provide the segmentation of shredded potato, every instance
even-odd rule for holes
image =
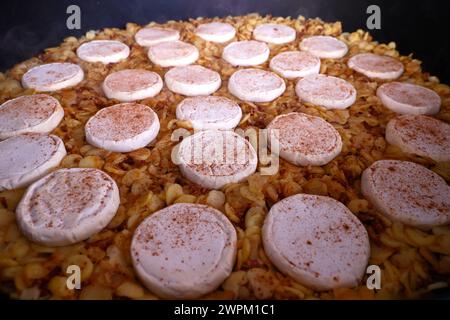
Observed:
[[[441,96],[443,104],[437,118],[450,122],[450,88],[421,70],[420,62],[411,56],[400,56],[394,43],[379,44],[366,32],[341,33],[341,22],[325,23],[319,19],[264,17],[252,14],[246,16],[209,19],[200,18],[187,21],[170,21],[159,26],[180,29],[182,40],[195,44],[201,53],[197,63],[221,73],[223,85],[215,94],[236,100],[227,90],[228,78],[236,69],[221,59],[223,45],[204,41],[193,34],[197,24],[213,21],[227,22],[236,27],[238,40],[249,40],[256,25],[270,22],[286,24],[297,30],[298,36],[294,42],[282,46],[270,45],[271,57],[283,51],[296,50],[303,36],[321,34],[335,36],[349,45],[349,54],[341,60],[322,59],[321,72],[348,80],[358,91],[356,103],[347,110],[329,110],[300,102],[294,92],[295,81],[286,79],[287,91],[273,102],[259,104],[239,102],[244,114],[238,128],[263,129],[276,115],[294,111],[319,116],[331,123],[341,134],[344,146],[340,155],[323,167],[297,167],[281,159],[278,174],[267,176],[255,173],[244,182],[226,185],[222,190],[212,191],[201,188],[185,179],[171,159],[171,151],[177,142],[170,141],[172,132],[178,128],[191,129],[189,123],[175,120],[175,107],[184,98],[164,88],[157,96],[140,101],[157,112],[162,125],[160,132],[153,145],[128,153],[114,153],[87,145],[84,135],[84,123],[101,108],[119,103],[104,97],[100,84],[109,73],[128,68],[140,68],[154,71],[163,76],[166,70],[149,62],[145,49],[134,43],[134,34],[142,27],[129,22],[125,30],[113,29],[90,31],[79,39],[70,36],[58,47],[50,48],[40,55],[19,64],[0,76],[0,102],[25,94],[33,94],[33,90],[21,88],[20,79],[29,68],[43,63],[66,61],[79,64],[85,72],[85,80],[78,86],[51,93],[64,106],[65,118],[54,132],[64,140],[68,154],[61,163],[60,167],[90,167],[102,169],[116,181],[120,189],[121,205],[115,217],[105,229],[83,242],[69,246],[50,248],[30,243],[20,232],[15,221],[14,210],[23,193],[23,189],[0,192],[0,291],[13,298],[30,299],[156,299],[155,295],[141,285],[133,270],[129,250],[133,231],[144,218],[170,204],[183,202],[208,204],[222,211],[237,228],[238,248],[234,271],[216,291],[203,297],[209,299],[378,299],[420,297],[432,290],[445,287],[450,274],[450,227],[446,226],[424,231],[393,222],[383,216],[360,194],[360,176],[363,170],[378,159],[399,159],[417,162],[433,170],[449,181],[450,167],[448,163],[436,163],[430,159],[405,154],[384,140],[384,127],[395,114],[383,106],[376,96],[375,91],[380,82],[367,78],[346,67],[347,58],[357,53],[372,52],[398,58],[406,68],[399,81],[407,81],[430,88]],[[280,273],[268,260],[261,242],[261,229],[265,216],[273,203],[286,197],[301,192],[330,196],[344,203],[363,222],[369,233],[372,251],[369,263],[378,265],[382,271],[381,290],[367,290],[365,277],[358,287],[317,292]],[[75,50],[80,44],[91,39],[113,39],[122,41],[131,47],[130,58],[115,64],[87,63],[76,57]],[[70,290],[65,286],[69,275],[64,272],[69,264],[79,264],[81,269],[81,290]],[[268,62],[257,68],[268,69]]]

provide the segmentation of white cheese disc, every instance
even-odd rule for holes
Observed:
[[[134,268],[138,276],[147,288],[161,297],[174,299],[193,299],[215,290],[231,273],[234,265],[236,250],[237,237],[235,229],[223,213],[211,207],[198,204],[175,204],[152,214],[143,221],[135,231],[131,245],[131,255]]]
[[[24,194],[16,210],[17,221],[21,230],[28,239],[39,244],[50,246],[63,246],[72,244],[86,239],[103,229],[113,218],[119,206],[120,200],[118,188],[114,180],[101,170],[89,168],[72,168],[68,169],[61,169],[49,174],[32,184]]]
[[[418,164],[406,161],[390,160],[380,160],[375,162],[363,172],[361,180],[361,187],[363,195],[383,214],[392,219],[411,226],[422,228],[430,228],[434,226],[450,224],[450,188],[442,177],[430,170]]]
[[[365,273],[370,253],[370,246],[367,231],[360,221],[341,203],[329,197],[304,194],[298,194],[284,199],[273,205],[265,220],[262,231],[262,238],[266,254],[279,270],[301,283],[315,290],[327,290],[335,288],[356,287],[360,282]]]
[[[141,46],[150,47],[148,46],[154,45],[158,43],[170,41],[174,41],[179,40],[180,36],[180,31],[168,28],[152,27],[146,27],[139,30],[135,35],[135,41]]]
[[[345,109],[351,106],[356,100],[356,89],[347,81],[336,77],[323,75],[322,73],[317,75],[313,75],[300,79],[297,84],[295,90],[300,100],[329,109]]]
[[[66,153],[63,141],[58,137],[54,135],[49,135],[30,133],[11,137],[0,142],[0,190],[20,188],[27,186],[34,181],[40,178],[59,165]]]
[[[280,156],[284,159],[296,165],[306,166],[310,165],[317,166],[321,166],[326,164],[335,158],[342,151],[342,140],[338,131],[330,124],[322,118],[301,113],[293,112],[275,117],[268,126],[269,136],[274,137],[269,140],[271,147],[274,143],[278,143]]]
[[[438,162],[445,162],[450,161],[450,125],[444,122],[428,116],[420,115],[404,115],[391,119],[386,126],[386,139],[389,143],[398,147],[403,151],[410,154],[415,154],[421,156],[428,157]]]
[[[195,134],[183,139],[178,148],[177,160],[182,174],[191,181],[205,188],[214,189],[219,189],[229,183],[239,182],[246,178],[255,172],[257,165],[257,153],[248,141],[232,131],[207,130],[195,133]]]
[[[234,38],[236,33],[235,28],[231,25],[227,23],[217,22],[208,23],[202,24],[197,27],[195,32],[197,36],[205,40],[218,43],[222,43],[227,42]]]
[[[416,115],[421,114],[435,114],[439,112],[441,103],[440,96],[434,91],[421,86],[407,83],[395,82],[391,82],[381,85],[377,90],[377,95],[385,107],[397,113],[402,114]]]
[[[344,57],[347,53],[348,49],[347,45],[342,41],[334,37],[330,36],[312,36],[302,40],[299,45],[300,50],[308,52],[320,58],[337,59]]]
[[[189,96],[209,95],[218,90],[221,85],[221,78],[219,73],[217,72],[199,65],[190,65],[186,66],[181,66],[170,69],[165,75],[165,82],[168,88],[173,92],[184,95]]]
[[[197,48],[193,45],[185,42],[179,41],[170,41],[166,42],[161,42],[150,46],[148,52],[148,56],[151,62],[155,64],[163,67],[184,66],[194,63],[199,57],[199,52]]]
[[[296,37],[296,33],[295,29],[285,25],[277,24],[261,24],[255,28],[253,32],[253,36],[256,40],[274,44],[283,44],[288,43],[294,41]]]
[[[90,62],[100,62],[104,64],[116,63],[129,57],[130,52],[130,48],[122,42],[114,40],[94,40],[87,42],[83,43],[77,50],[77,54],[79,58],[85,61]]]
[[[402,63],[396,59],[388,56],[379,55],[370,53],[361,53],[363,54],[358,54],[352,57],[348,60],[348,67],[370,78],[374,78],[378,79],[389,80],[397,79],[399,77],[403,74],[404,68]]]
[[[240,69],[232,74],[228,82],[228,88],[229,92],[238,98],[243,101],[258,102],[269,102],[274,100],[283,94],[286,88],[285,81],[275,73],[269,71],[258,69]]]
[[[64,116],[64,111],[57,99],[45,94],[35,94],[33,95],[26,95],[7,101],[0,106],[0,140],[25,133],[48,133],[54,130],[60,123]]]
[[[123,103],[102,109],[89,119],[85,126],[86,141],[94,146],[115,152],[130,152],[145,147],[156,138],[160,128],[159,118],[155,112],[149,107],[141,104],[133,103]]]
[[[107,98],[114,99],[125,102],[140,100],[156,96],[162,90],[163,82],[159,74],[151,71],[140,69],[125,69],[112,73],[106,77],[102,85],[103,90]]]
[[[293,79],[303,77],[310,75],[318,74],[320,70],[321,63],[319,58],[307,52],[293,51],[287,51],[279,54],[272,58],[270,62],[270,68],[277,73],[283,77],[289,79]]]
[[[176,114],[177,119],[190,122],[195,130],[220,129],[225,130],[234,129],[240,122],[242,115],[242,111],[239,105],[235,102],[225,97],[215,96],[198,96],[185,99],[177,105]]]
[[[254,66],[262,64],[269,59],[270,50],[266,43],[258,41],[252,40],[246,41],[239,41],[233,42],[227,45],[224,49],[222,54],[222,58],[229,63],[234,66]]]
[[[83,80],[84,76],[84,72],[78,65],[71,63],[50,63],[37,66],[32,68],[25,73],[22,78],[22,85],[26,88],[31,88],[37,91],[46,92],[61,90],[70,87],[75,86]]]

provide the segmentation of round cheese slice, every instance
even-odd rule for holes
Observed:
[[[274,73],[259,69],[242,69],[233,73],[228,82],[228,88],[229,92],[241,100],[253,102],[269,102],[274,100],[283,94],[286,88],[284,80]]]
[[[259,41],[249,40],[247,41],[241,41],[233,42],[227,45],[224,49],[222,54],[222,58],[229,63],[234,66],[254,66],[262,64],[269,59],[270,50],[266,43]]]
[[[199,65],[191,65],[187,66],[181,66],[170,69],[165,75],[165,82],[170,91],[187,96],[207,95],[211,94],[219,89],[221,85],[221,78],[219,73]]]
[[[32,68],[25,73],[22,78],[22,85],[26,88],[30,88],[38,91],[47,92],[60,90],[77,85],[84,79],[84,72],[78,65],[71,63],[50,63],[37,66]]]
[[[188,65],[194,63],[199,57],[199,52],[197,48],[193,45],[185,42],[179,41],[170,41],[168,42],[161,42],[150,46],[148,52],[148,56],[152,63],[159,65],[163,67],[182,66]]]
[[[174,299],[190,299],[197,298],[214,290],[229,276],[232,271],[235,259],[237,238],[235,229],[223,213],[211,207],[198,204],[186,204],[182,203],[170,206],[154,213],[148,217],[139,225],[134,234],[131,245],[131,258],[136,273],[147,288],[160,297]]]
[[[141,104],[133,103],[124,103],[102,109],[89,119],[85,126],[86,141],[94,146],[115,152],[130,152],[144,147],[154,140],[159,132],[160,126],[159,119],[156,113],[149,107]]]
[[[378,55],[370,53],[361,53],[363,54],[358,54],[352,57],[348,60],[348,67],[370,78],[374,78],[386,80],[391,80],[396,79],[401,76],[404,70],[403,64],[399,61],[394,58],[387,56]]]
[[[224,130],[234,129],[240,122],[242,115],[242,111],[239,105],[235,102],[225,97],[215,96],[198,96],[184,99],[182,102],[177,105],[176,114],[177,119],[190,122],[195,130],[219,129]]]
[[[180,36],[180,31],[168,28],[150,27],[146,27],[139,30],[135,35],[135,41],[141,46],[149,47],[150,46],[163,42],[171,41],[175,41],[179,40]]]
[[[300,50],[308,52],[320,58],[337,59],[344,57],[348,53],[348,48],[346,44],[340,40],[334,37],[328,36],[312,36],[302,40],[299,45]]]
[[[129,56],[130,52],[130,48],[122,42],[114,40],[93,40],[95,41],[84,42],[77,50],[77,54],[79,58],[85,61],[90,62],[100,62],[104,64],[115,63],[125,59]]]
[[[354,287],[359,284],[365,272],[370,254],[370,246],[367,231],[359,220],[341,203],[329,197],[304,194],[298,194],[284,199],[273,205],[265,220],[262,231],[262,238],[265,252],[274,265],[281,271],[303,284],[316,290],[327,290],[337,288]]]
[[[295,29],[285,25],[277,24],[263,24],[256,27],[253,32],[253,37],[257,40],[266,42],[274,44],[283,44],[288,43],[294,41],[296,37],[296,33]]]
[[[274,143],[278,144],[279,153],[282,158],[296,165],[307,166],[307,165],[320,166],[325,165],[336,157],[342,151],[342,140],[338,131],[330,124],[320,117],[313,116],[302,113],[293,112],[275,117],[267,127],[270,139],[269,141],[273,150]]]
[[[418,164],[412,162],[393,160],[381,160],[375,162],[363,172],[361,182],[362,193],[372,204],[375,208],[388,217],[392,219],[411,226],[422,228],[429,228],[450,223],[450,188],[442,177],[430,170]]]
[[[327,108],[328,109],[345,109],[351,106],[356,100],[356,89],[348,82],[340,78],[320,74],[308,76],[298,81],[295,90],[298,96],[302,101]]]
[[[180,143],[178,150],[178,163],[181,171],[184,176],[191,181],[205,188],[214,189],[219,189],[229,183],[239,182],[246,178],[255,172],[257,165],[257,157],[256,152],[252,146],[248,141],[232,131],[207,130],[198,132],[193,135],[186,138]]]
[[[270,62],[270,68],[277,73],[283,77],[289,79],[293,79],[303,77],[310,75],[318,74],[320,70],[321,63],[319,58],[307,52],[291,51],[287,51],[279,54],[272,58]]]
[[[395,118],[389,121],[386,127],[386,139],[389,143],[398,147],[404,152],[421,156],[428,157],[438,162],[445,162],[450,161],[450,125],[431,117],[422,115],[404,115]]]
[[[439,112],[441,103],[441,100],[438,94],[434,91],[422,86],[407,83],[395,82],[382,84],[377,90],[377,95],[385,107],[397,113],[402,114],[416,115],[421,114],[435,114]]]
[[[16,210],[16,216],[19,227],[25,236],[32,241],[42,245],[51,246],[63,246],[72,244],[86,239],[103,229],[113,218],[119,206],[120,200],[118,187],[112,178],[100,170],[89,168],[71,168],[69,169],[61,169],[47,175],[30,186],[23,196]]]
[[[195,32],[197,36],[205,40],[218,43],[222,43],[227,42],[234,38],[236,33],[235,28],[231,25],[227,23],[217,22],[212,22],[210,23],[202,24],[197,27]]]
[[[162,90],[163,82],[159,74],[151,71],[140,69],[126,69],[112,73],[106,77],[102,85],[103,90],[107,98],[114,99],[124,102],[146,99],[147,98],[156,96]]]
[[[0,140],[25,133],[48,133],[54,130],[58,125],[64,116],[64,111],[57,99],[45,94],[36,94],[34,95],[26,95],[7,101],[0,106]]]
[[[40,178],[59,165],[66,153],[63,141],[58,137],[54,135],[47,135],[32,133],[12,137],[0,142],[0,191],[7,189],[14,189],[27,186],[34,181]]]

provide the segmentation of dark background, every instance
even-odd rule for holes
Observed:
[[[200,16],[216,16],[237,15],[255,12],[277,16],[290,16],[295,17],[301,14],[307,17],[319,17],[326,21],[342,20],[344,31],[354,31],[359,28],[366,29],[366,8],[371,4],[378,4],[381,9],[382,30],[372,30],[371,34],[380,42],[395,41],[400,52],[407,55],[414,52],[414,57],[424,61],[424,70],[439,77],[442,82],[450,83],[450,69],[449,65],[450,49],[449,21],[450,1],[426,0],[421,1],[353,0],[182,0],[100,0],[93,1],[67,0],[36,0],[32,1],[10,0],[2,0],[0,6],[0,71],[4,71],[19,62],[35,55],[45,48],[57,45],[65,37],[71,35],[80,36],[89,30],[107,27],[123,27],[126,22],[147,23],[151,21],[163,22],[172,19],[183,19]],[[67,30],[66,25],[66,8],[73,3],[81,7],[81,30]]]

